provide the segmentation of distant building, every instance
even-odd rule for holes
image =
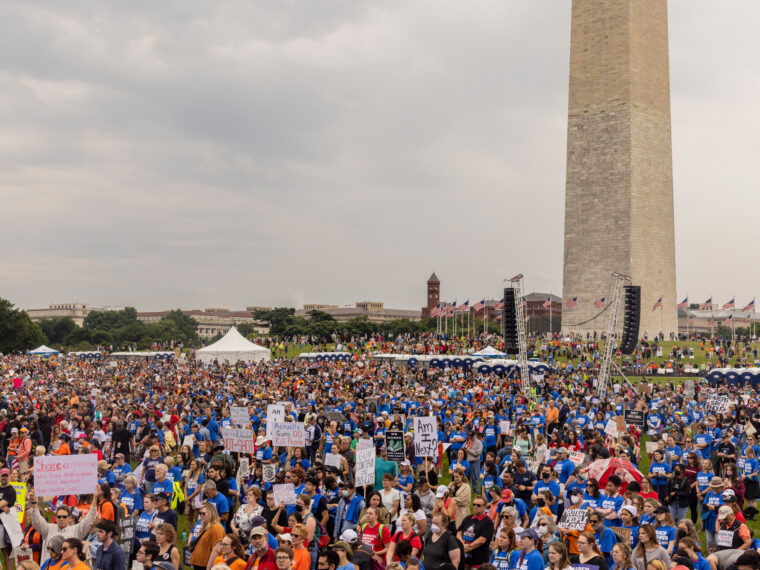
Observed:
[[[32,321],[38,321],[43,319],[70,318],[74,321],[76,325],[81,327],[88,314],[93,311],[105,311],[110,310],[119,311],[126,308],[122,306],[116,307],[109,307],[95,308],[86,303],[72,302],[70,303],[61,303],[51,304],[45,309],[27,309],[26,312]]]
[[[528,330],[532,333],[545,333],[550,331],[554,333],[560,332],[562,323],[562,298],[552,294],[534,292],[524,296],[526,307],[526,316],[528,319]],[[548,300],[550,302],[549,306],[545,306]]]
[[[251,313],[258,312],[268,312],[272,310],[272,306],[247,306],[245,309],[246,311]]]
[[[200,338],[207,339],[227,332],[233,326],[244,324],[252,325],[257,333],[266,334],[268,330],[266,323],[256,320],[251,312],[245,311],[213,311],[208,309],[204,311],[198,310],[183,310],[182,313],[194,319],[198,323],[197,332]],[[137,319],[148,324],[157,323],[171,312],[167,310],[152,312],[138,312]]]
[[[422,308],[421,315],[422,319],[430,318],[431,310],[437,306],[440,302],[440,281],[434,272],[433,272],[427,282],[427,293],[426,306]]]
[[[326,304],[305,304],[303,308],[295,311],[297,317],[309,318],[309,313],[314,310],[323,312],[333,317],[339,322],[345,322],[357,317],[365,317],[370,321],[376,323],[381,323],[388,322],[399,319],[407,319],[413,321],[420,321],[421,315],[420,310],[385,309],[383,302],[362,301],[357,303],[352,307],[342,307]]]

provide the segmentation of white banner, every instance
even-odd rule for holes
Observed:
[[[340,470],[342,461],[342,456],[338,454],[328,453],[325,457],[325,465],[334,467]]]
[[[235,406],[230,408],[230,414],[232,423],[239,427],[244,427],[250,423],[250,417],[247,407],[239,407]]]
[[[278,506],[283,503],[286,505],[296,505],[296,498],[293,483],[287,484],[279,484],[273,485],[274,502],[276,506]]]
[[[267,407],[266,430],[266,436],[268,440],[272,441],[271,431],[276,423],[284,423],[285,413],[285,409],[283,405],[279,404],[269,404]]]
[[[34,484],[35,494],[40,497],[76,494],[94,494],[97,484],[97,454],[83,454],[81,455],[55,456],[40,456],[34,458]]]
[[[299,422],[289,422],[287,423],[278,423],[274,424],[271,434],[271,439],[273,446],[300,447],[305,447],[305,430],[303,424]]]
[[[254,453],[255,449],[255,434],[252,429],[222,428],[222,435],[225,449],[231,452]]]
[[[438,441],[437,422],[435,417],[428,416],[422,417],[414,417],[414,434],[415,454],[417,458],[426,457],[430,457],[437,458],[438,446]]]
[[[356,452],[356,467],[355,486],[357,487],[368,486],[374,486],[375,480],[375,451],[374,447],[369,447]]]

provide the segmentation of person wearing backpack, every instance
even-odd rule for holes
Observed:
[[[366,510],[366,518],[367,522],[362,526],[359,533],[359,537],[362,543],[373,548],[373,568],[384,568],[386,564],[386,556],[391,543],[391,536],[388,526],[378,522],[377,515],[377,509],[369,506]]]
[[[321,527],[311,509],[311,496],[305,493],[303,493],[297,496],[296,503],[296,511],[300,513],[303,518],[303,523],[306,527],[307,531],[306,533],[307,547],[309,551],[311,559],[311,568],[315,568],[317,561],[319,549],[319,545],[321,534]]]

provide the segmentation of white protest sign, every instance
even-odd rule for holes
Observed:
[[[356,451],[358,451],[374,447],[374,442],[370,439],[362,439],[364,438],[357,440]]]
[[[230,414],[232,422],[239,427],[243,427],[250,423],[250,417],[247,407],[241,407],[235,406],[230,408]]]
[[[277,484],[273,485],[274,502],[278,507],[280,504],[291,505],[296,505],[296,498],[293,483],[288,484]]]
[[[658,449],[658,443],[656,442],[648,441],[645,443],[645,447],[647,454],[651,455],[652,453]]]
[[[499,423],[500,433],[504,435],[509,435],[511,430],[511,422],[507,420],[500,420]]]
[[[194,445],[195,441],[194,440],[194,436],[190,435],[188,435],[184,437],[182,445],[190,447],[192,449]]]
[[[341,468],[341,462],[342,456],[338,454],[328,453],[325,457],[325,465],[334,467],[340,470]]]
[[[356,456],[356,467],[355,486],[357,487],[368,486],[374,486],[375,478],[375,451],[374,447],[370,447],[357,451]]]
[[[732,547],[733,543],[734,531],[724,530],[720,530],[717,534],[717,545],[721,547]]]
[[[23,542],[24,534],[16,515],[12,511],[8,513],[0,513],[0,520],[10,540],[12,547],[18,547]]]
[[[262,464],[262,473],[263,479],[265,483],[271,483],[275,481],[276,473],[276,468],[277,468],[275,464]]]
[[[289,422],[287,423],[277,423],[272,427],[271,434],[271,439],[273,446],[300,447],[305,447],[305,430],[303,424],[299,422]]]
[[[585,458],[585,453],[578,451],[570,451],[568,455],[569,458],[576,466],[582,464]]]
[[[618,430],[617,423],[614,419],[610,419],[605,426],[604,432],[610,436],[615,437],[618,435]]]
[[[276,423],[284,423],[285,413],[285,409],[283,405],[279,404],[269,404],[267,407],[266,430],[266,436],[268,440],[272,441],[271,430]]]
[[[250,475],[250,462],[248,457],[244,457],[240,459],[240,463],[238,471],[238,478],[242,480],[246,480]]]
[[[728,412],[731,402],[729,398],[725,396],[718,395],[714,395],[707,398],[706,403],[706,409],[710,412],[717,414],[718,413],[724,413]]]
[[[222,428],[222,437],[224,442],[224,446],[227,451],[231,451],[245,453],[254,453],[255,449],[255,435],[253,429]]]
[[[83,454],[81,455],[57,456],[43,456],[35,457],[34,464],[34,484],[35,494],[39,497],[78,494],[93,494],[97,485],[97,454]]]
[[[430,457],[437,458],[438,450],[438,438],[436,417],[425,416],[423,417],[414,417],[414,436],[415,454],[417,458],[426,457]]]

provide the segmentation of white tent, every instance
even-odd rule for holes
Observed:
[[[215,361],[233,363],[239,361],[248,362],[271,361],[271,354],[270,350],[249,341],[241,335],[235,327],[232,327],[222,339],[211,345],[197,350],[195,354],[195,359],[209,365]]]
[[[38,355],[47,356],[59,354],[59,351],[46,346],[47,345],[42,345],[32,350],[28,351],[28,354],[33,355]]]
[[[471,354],[470,356],[476,356],[487,358],[498,358],[506,356],[506,353],[501,352],[489,345],[485,348],[477,352]]]

